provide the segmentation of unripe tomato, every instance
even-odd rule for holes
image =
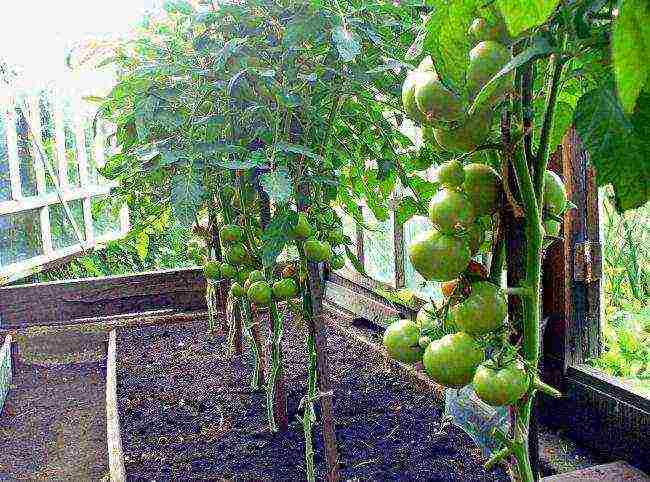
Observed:
[[[221,276],[225,279],[232,279],[236,276],[237,272],[235,268],[231,265],[227,263],[223,262],[225,263],[221,263],[220,269],[221,271]]]
[[[501,179],[497,172],[488,165],[475,163],[464,166],[465,178],[462,188],[465,193],[474,207],[476,216],[480,216],[494,213],[498,206],[498,200],[501,189]]]
[[[249,269],[242,269],[237,272],[237,273],[236,277],[238,282],[243,285],[247,280],[250,274],[251,270]]]
[[[327,238],[331,246],[334,247],[342,245],[344,242],[344,234],[342,228],[336,228],[328,232]]]
[[[273,295],[274,299],[279,300],[286,300],[294,298],[298,292],[298,287],[295,281],[291,278],[287,278],[276,282],[273,285]]]
[[[332,250],[330,244],[326,241],[320,241],[314,238],[311,238],[304,242],[304,252],[307,259],[312,262],[319,262],[328,261],[332,256]]]
[[[337,270],[342,269],[345,265],[345,257],[341,254],[335,254],[331,259],[329,265],[330,263],[330,268],[333,270]]]
[[[566,188],[562,180],[555,172],[546,169],[544,179],[544,206],[551,214],[559,215],[563,213],[566,208],[567,200]]]
[[[243,297],[245,293],[243,288],[240,283],[234,282],[236,283],[232,283],[230,288],[230,292],[233,297],[238,299]]]
[[[402,319],[391,324],[386,330],[383,337],[383,343],[391,357],[405,363],[415,363],[421,359],[423,351],[418,342],[420,330],[416,323],[410,320]]]
[[[256,305],[261,306],[265,306],[271,303],[273,298],[273,293],[271,287],[268,282],[264,281],[258,281],[251,284],[247,292],[248,299]]]
[[[302,240],[306,239],[312,235],[313,230],[308,220],[306,215],[303,213],[298,213],[298,221],[296,225],[293,230],[293,237],[298,240]]]
[[[220,264],[214,261],[210,261],[204,265],[203,270],[204,274],[207,279],[216,280],[220,280],[221,276]]]
[[[530,385],[530,378],[521,363],[513,362],[503,367],[497,367],[493,363],[487,362],[480,365],[476,371],[473,380],[473,387],[478,397],[486,403],[493,406],[497,406],[512,405],[518,400],[527,392]]]
[[[420,234],[409,247],[409,259],[418,273],[428,280],[445,281],[457,278],[466,268],[470,260],[470,252],[468,244],[464,239],[443,234],[436,230],[431,230]]]
[[[441,165],[437,170],[437,177],[439,183],[446,187],[453,188],[460,187],[464,181],[465,175],[462,164],[456,160],[451,160]]]
[[[498,286],[486,281],[481,281],[471,284],[471,294],[462,302],[455,306],[452,310],[454,322],[460,329],[474,336],[481,336],[498,329],[503,325],[507,312],[507,302],[506,297],[503,292]]]
[[[474,223],[475,219],[474,209],[469,199],[462,193],[458,191],[449,189],[442,189],[431,199],[429,207],[429,217],[432,223],[437,227],[439,231],[445,234],[453,234],[460,229],[467,229]]]
[[[241,265],[248,261],[249,257],[246,248],[243,243],[235,243],[226,250],[225,257],[226,261],[230,264],[235,265]]]
[[[484,351],[468,333],[458,332],[444,337],[429,344],[424,354],[423,363],[427,374],[436,382],[449,388],[460,388],[471,382],[477,367],[484,361]]]
[[[231,244],[242,240],[244,235],[243,229],[239,226],[233,224],[229,224],[224,226],[220,229],[219,236],[221,242],[225,245]]]
[[[254,282],[255,281],[261,281],[265,280],[265,276],[263,272],[260,270],[254,270],[250,272],[248,279],[249,279]]]

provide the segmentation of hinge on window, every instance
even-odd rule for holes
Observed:
[[[591,283],[601,279],[602,267],[601,247],[600,243],[589,241],[576,243],[574,254],[574,280],[587,283]]]

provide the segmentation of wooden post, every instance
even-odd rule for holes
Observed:
[[[9,344],[10,348],[10,352],[12,371],[12,379],[15,379],[18,373],[20,366],[20,347],[17,340],[12,337],[12,335],[8,335]]]
[[[110,480],[113,482],[121,482],[126,481],[126,474],[120,429],[117,393],[117,335],[114,329],[109,334],[108,342],[107,357],[106,394],[106,403],[107,437]]]
[[[395,214],[393,212],[394,249],[395,275],[394,280],[395,284],[395,288],[399,289],[404,287],[406,282],[405,275],[405,257],[404,234],[404,225],[398,222]]]

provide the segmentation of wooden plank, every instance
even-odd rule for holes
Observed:
[[[60,203],[60,199],[56,192],[52,192],[47,194],[16,200],[12,200],[0,202],[0,215],[42,208],[52,204]],[[109,194],[111,189],[111,185],[101,185],[82,188],[69,189],[61,194],[63,199],[68,202],[94,196],[103,196]]]
[[[354,291],[344,286],[328,281],[326,284],[326,296],[329,303],[340,308],[342,308],[358,317],[364,318],[381,326],[386,326],[389,319],[399,318],[401,313],[396,310],[390,308],[385,304],[363,296],[359,291]]]
[[[7,335],[2,346],[0,348],[0,414],[1,414],[7,397],[9,392],[14,372],[14,368],[12,356],[13,355],[12,348],[13,344],[11,335]]]
[[[650,481],[650,477],[646,474],[623,461],[618,461],[612,463],[595,466],[571,472],[543,478],[542,482],[569,482],[578,481],[619,482],[623,481],[632,482],[645,482]]]
[[[117,388],[117,335],[116,330],[112,330],[109,335],[107,354],[106,397],[107,440],[110,478],[111,482],[126,482],[126,472],[124,462],[124,456],[121,437],[118,407]]]
[[[8,287],[0,289],[0,319],[4,329],[15,329],[41,324],[47,325],[68,323],[77,318],[117,314],[167,308],[191,311],[205,308],[205,281],[201,269],[191,268],[180,270],[175,270],[80,280],[76,280]]]

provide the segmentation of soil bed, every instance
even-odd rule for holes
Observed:
[[[303,327],[287,319],[283,344],[291,426],[287,433],[269,433],[266,421],[265,394],[249,389],[250,361],[248,354],[241,358],[228,354],[224,335],[206,336],[205,322],[123,330],[118,333],[118,394],[123,443],[129,480],[185,480],[292,481],[304,480],[304,443],[299,405],[306,389],[306,363]],[[499,470],[486,474],[482,467],[484,459],[470,438],[459,429],[442,421],[442,407],[430,391],[418,388],[410,381],[370,359],[359,344],[330,330],[329,353],[335,396],[335,411],[342,480],[375,481],[504,481],[508,478]],[[324,478],[323,446],[318,425],[315,429],[317,479]]]

